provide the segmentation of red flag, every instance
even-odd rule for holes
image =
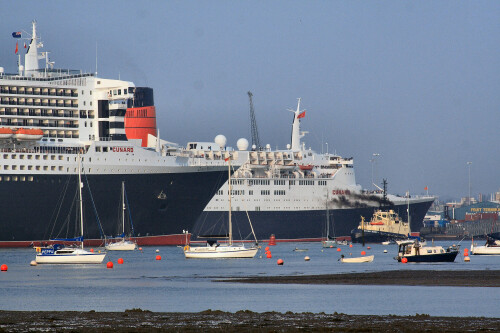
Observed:
[[[24,42],[24,48],[27,48],[26,42]]]
[[[425,190],[427,191],[428,189],[427,185],[424,189]]]
[[[306,111],[304,111],[300,113],[297,117],[297,119],[304,118],[305,116]]]
[[[230,158],[231,157],[226,157],[228,158],[225,158],[226,163]]]
[[[19,53],[18,52],[18,42],[16,42],[15,54]]]

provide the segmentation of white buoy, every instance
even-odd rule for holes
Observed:
[[[159,253],[160,252],[159,249],[156,249],[156,253]]]
[[[37,266],[37,262],[34,260],[33,259],[30,263],[31,266]]]
[[[310,257],[309,256],[305,256],[304,260],[307,261],[311,260],[310,259]]]
[[[385,249],[384,252],[385,253],[389,252]]]

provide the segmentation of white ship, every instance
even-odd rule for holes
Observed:
[[[139,245],[183,244],[187,241],[183,230],[191,230],[197,218],[216,191],[228,179],[224,160],[231,152],[221,151],[212,154],[210,159],[194,150],[173,148],[158,139],[154,148],[142,147],[140,139],[127,139],[124,122],[127,109],[133,106],[136,88],[132,82],[102,78],[93,73],[62,69],[55,69],[48,52],[41,52],[42,44],[33,21],[31,32],[13,33],[13,37],[27,41],[27,49],[18,50],[18,73],[8,74],[0,66],[0,208],[2,212],[0,223],[0,246],[25,246],[74,233],[74,227],[66,220],[72,209],[72,200],[64,200],[66,192],[75,187],[78,170],[77,154],[82,156],[82,177],[88,180],[88,190],[84,191],[85,202],[93,202],[84,208],[84,215],[97,215],[100,223],[89,223],[86,227],[86,240],[95,239],[97,243],[105,235],[114,235],[120,198],[121,183],[126,182],[135,231],[133,239]],[[20,53],[25,51],[23,66]],[[38,64],[41,59],[45,60],[45,66]]]
[[[268,239],[273,233],[277,240],[285,241],[290,240],[319,241],[326,236],[325,220],[333,221],[329,236],[342,237],[349,237],[352,229],[357,227],[361,216],[368,220],[373,214],[375,209],[386,207],[395,211],[403,219],[407,220],[408,206],[411,217],[411,231],[418,232],[428,209],[435,197],[404,197],[364,191],[360,185],[356,184],[353,158],[345,158],[336,154],[318,153],[306,148],[300,139],[306,134],[300,131],[300,121],[306,112],[300,109],[300,98],[297,108],[294,112],[291,141],[286,150],[271,150],[268,145],[266,149],[249,152],[250,158],[232,176],[232,192],[233,222],[240,231],[239,237],[246,239],[251,231],[244,225],[249,213],[259,240]],[[194,229],[194,234],[201,236],[223,234],[224,225],[227,225],[227,201],[228,187],[226,183],[217,193],[205,208]]]

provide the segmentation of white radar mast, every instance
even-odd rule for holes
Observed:
[[[294,113],[294,119],[292,124],[291,145],[291,150],[293,151],[297,151],[301,150],[301,144],[300,139],[308,132],[301,132],[300,129],[300,118],[303,118],[305,115],[305,111],[307,110],[300,110],[300,106],[301,98],[298,98],[298,102],[297,109],[293,110],[290,109],[288,110]]]

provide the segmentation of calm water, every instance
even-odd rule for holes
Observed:
[[[361,245],[355,244],[352,249],[343,245],[340,253],[332,249],[322,249],[319,243],[279,243],[271,248],[273,259],[266,259],[264,253],[259,253],[255,259],[207,260],[185,260],[181,248],[173,247],[158,247],[163,260],[155,261],[157,247],[146,247],[141,251],[118,253],[110,252],[102,265],[40,265],[32,268],[29,264],[35,257],[34,249],[0,249],[0,264],[8,264],[8,272],[0,272],[0,310],[32,310],[121,311],[134,308],[171,312],[196,312],[208,309],[217,309],[234,312],[239,310],[292,312],[340,312],[350,314],[427,314],[443,316],[477,316],[500,317],[500,288],[428,287],[400,286],[342,286],[249,284],[212,282],[215,277],[223,277],[257,275],[297,275],[339,273],[405,269],[460,270],[500,270],[500,256],[471,256],[471,263],[464,263],[461,253],[454,263],[426,264],[401,264],[393,259],[397,251],[397,246],[369,245],[373,248],[367,252],[376,256],[373,263],[343,264],[338,261],[341,253],[359,255],[362,250]],[[107,269],[105,263],[111,260],[114,264],[114,269]],[[277,258],[284,259],[284,266],[276,266]],[[124,265],[116,264],[118,257],[124,258]],[[306,252],[294,252],[295,247],[309,250]],[[306,255],[312,259],[308,262],[303,260]],[[470,247],[470,243],[463,243],[462,247]],[[436,242],[441,245],[451,245],[447,243]]]

